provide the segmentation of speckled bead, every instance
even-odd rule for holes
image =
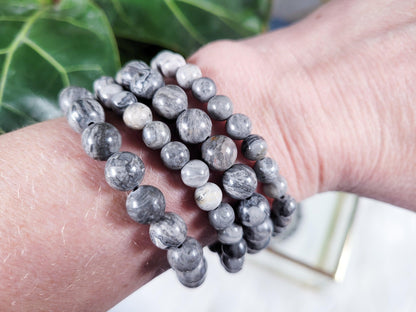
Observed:
[[[201,149],[202,157],[205,162],[213,169],[218,171],[222,171],[226,170],[232,166],[236,160],[238,151],[236,146],[233,140],[226,136],[222,135],[216,135],[209,138],[202,144]]]
[[[263,191],[265,195],[271,198],[279,198],[286,194],[287,190],[287,182],[285,178],[279,175],[278,175],[275,180],[270,183],[263,184]]]
[[[202,73],[200,69],[197,65],[191,64],[185,64],[178,69],[176,73],[176,78],[177,82],[182,88],[187,89],[191,88],[192,86],[193,81],[197,79],[202,77]]]
[[[137,73],[133,77],[130,84],[130,89],[136,96],[140,98],[151,99],[155,92],[160,88],[164,86],[164,81],[162,75],[158,71],[150,69],[139,69]]]
[[[145,125],[142,134],[142,139],[146,146],[150,148],[155,150],[160,149],[166,144],[170,141],[171,137],[170,129],[164,122],[158,121],[153,121]]]
[[[187,227],[183,219],[174,213],[168,212],[159,220],[151,224],[149,230],[149,234],[152,241],[158,248],[162,249],[166,249],[179,246],[185,241],[187,233]]]
[[[152,121],[153,117],[152,113],[149,107],[142,103],[138,102],[130,105],[126,108],[123,114],[123,120],[127,127],[137,130],[142,130],[146,125]]]
[[[121,85],[115,84],[110,84],[102,86],[100,89],[99,88],[96,92],[96,96],[101,103],[106,107],[111,109],[111,101],[110,101],[112,96],[123,91],[124,90]]]
[[[180,113],[184,111],[188,107],[188,103],[187,96],[183,89],[175,85],[167,85],[157,90],[153,97],[152,102],[153,107],[157,114],[165,118],[170,119],[174,119],[178,117]]]
[[[145,62],[141,61],[131,61],[124,65],[124,67],[119,70],[116,75],[116,82],[120,84],[127,88],[129,87],[131,82],[134,75],[138,73],[138,70],[143,69],[149,69],[149,67]]]
[[[251,227],[259,225],[263,223],[270,215],[270,205],[267,199],[263,195],[255,193],[250,197],[241,201],[238,206],[238,215],[239,219],[244,226]]]
[[[196,188],[201,186],[207,183],[210,174],[208,166],[204,162],[200,160],[195,159],[188,162],[181,170],[181,178],[184,184],[190,187]]]
[[[219,230],[217,234],[218,234],[218,239],[221,243],[226,244],[234,244],[239,242],[243,237],[243,230],[241,226],[235,223],[222,230]]]
[[[177,170],[182,169],[185,164],[190,160],[190,153],[188,148],[182,143],[177,141],[173,141],[166,144],[161,150],[161,158],[163,162],[166,167],[173,170]]]
[[[267,248],[270,243],[271,239],[271,237],[268,237],[262,241],[251,241],[247,240],[247,253],[250,254],[255,254],[266,248]]]
[[[194,144],[201,143],[208,138],[211,134],[212,127],[212,123],[208,115],[203,111],[199,109],[195,109],[191,108],[186,110],[180,114],[176,121],[176,126],[180,137],[183,142]]]
[[[181,271],[181,272],[194,270],[200,263],[203,257],[203,252],[202,247],[199,242],[195,239],[191,237],[187,237],[183,244],[178,247],[170,248],[167,253],[167,258],[170,265],[175,271]]]
[[[205,280],[207,272],[207,263],[205,258],[203,258],[198,265],[194,270],[181,272],[180,270],[176,271],[177,276],[179,281],[185,286],[191,288],[195,288],[201,285]]]
[[[208,102],[212,97],[216,95],[216,86],[214,82],[214,81],[207,77],[203,77],[196,79],[192,84],[192,92],[195,98],[201,102]]]
[[[250,167],[246,165],[242,164],[234,164],[231,168],[224,172],[223,178],[222,180],[224,189],[228,195],[235,199],[244,199],[249,197],[253,194],[257,187],[257,181],[256,176],[254,170]]]
[[[280,215],[276,215],[273,211],[271,214],[271,218],[273,222],[274,225],[279,227],[283,227],[283,228],[287,226],[291,222],[292,216],[287,216],[287,217]]]
[[[68,110],[71,106],[74,101],[82,99],[87,98],[93,99],[94,97],[92,93],[86,89],[81,87],[74,86],[70,86],[65,88],[60,92],[59,97],[59,104],[61,109],[64,114],[66,114]]]
[[[278,165],[275,160],[269,157],[265,157],[265,158],[257,160],[253,168],[256,173],[257,178],[259,182],[266,183],[270,183],[274,181],[278,178],[279,174],[279,169]]]
[[[229,136],[234,139],[237,140],[241,140],[246,138],[251,133],[252,125],[251,120],[246,115],[238,113],[239,114],[234,114],[229,117],[226,123],[226,130]]]
[[[116,84],[116,81],[112,78],[114,77],[106,76],[102,76],[94,81],[93,84],[94,93],[97,95],[98,92],[107,85]]]
[[[257,135],[250,135],[244,139],[241,148],[242,153],[244,157],[250,160],[258,160],[264,158],[267,152],[267,144],[266,142],[261,136]]]
[[[121,115],[129,105],[130,105],[137,102],[137,100],[133,93],[128,91],[123,91],[113,95],[110,99],[109,104],[112,110]]]
[[[227,119],[232,115],[233,111],[233,105],[231,101],[227,96],[221,95],[216,95],[209,100],[207,106],[207,110],[210,117],[216,120],[222,121]]]
[[[233,208],[227,203],[221,203],[217,208],[209,212],[208,217],[209,215],[209,221],[213,228],[217,230],[222,230],[226,228],[232,224],[235,220],[235,214]]]
[[[224,254],[222,254],[220,260],[221,258],[221,263],[227,272],[231,273],[235,273],[239,272],[243,268],[244,260],[244,256],[237,258],[229,257],[228,255]]]
[[[108,184],[113,188],[122,191],[126,191],[131,190],[140,184],[143,179],[145,172],[145,167],[143,162],[140,157],[132,153],[128,152],[116,152],[107,160],[105,168],[105,178]]]
[[[293,214],[297,207],[297,203],[293,197],[287,194],[283,196],[274,200],[272,206],[272,210],[276,212],[280,215],[287,217]]]
[[[186,64],[186,62],[182,55],[173,52],[171,51],[165,50],[160,52],[153,58],[151,62],[151,66],[153,69],[157,69],[166,77],[174,77],[178,69]]]
[[[101,123],[96,123],[92,124],[85,129],[82,133],[82,145],[87,155],[97,160],[107,160],[111,155],[119,150],[121,146],[121,136],[118,130],[112,125],[108,123],[103,122]]]
[[[262,223],[256,226],[252,227],[245,227],[244,230],[244,235],[245,239],[249,242],[259,242],[271,237],[273,230],[273,223],[271,219],[270,218],[266,218],[266,220]]]
[[[84,98],[86,99],[75,100],[72,104],[68,109],[67,114],[66,113],[68,123],[73,130],[80,133],[91,123],[104,122],[105,116],[104,111],[100,103],[93,99]]]
[[[194,198],[196,203],[199,208],[205,211],[210,211],[216,208],[220,205],[223,196],[221,189],[214,183],[208,182],[207,183],[197,188],[194,193]]]
[[[165,211],[165,199],[163,193],[157,188],[153,186],[149,185],[142,185],[128,195],[126,202],[126,209],[129,216],[136,222],[143,224],[148,224],[159,221],[164,215]]]
[[[247,244],[245,240],[241,239],[240,241],[234,244],[222,244],[221,246],[223,254],[225,254],[229,257],[234,258],[240,258],[242,257],[246,254],[247,250]]]

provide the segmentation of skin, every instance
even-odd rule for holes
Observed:
[[[316,193],[331,190],[347,191],[389,202],[412,210],[416,210],[416,111],[414,85],[416,78],[416,6],[413,1],[360,0],[338,0],[329,3],[302,21],[288,28],[239,42],[219,41],[204,47],[188,60],[200,66],[204,74],[216,81],[219,94],[226,94],[233,100],[236,112],[247,114],[253,121],[253,133],[260,133],[269,144],[269,155],[277,160],[295,198],[301,200]],[[105,163],[92,160],[82,151],[79,135],[71,130],[64,119],[56,119],[0,136],[0,187],[2,191],[0,212],[0,311],[104,311],[168,268],[165,253],[152,245],[148,236],[148,226],[139,225],[130,220],[124,209],[126,194],[112,189],[106,184],[103,173]],[[192,191],[178,182],[178,174],[164,169],[157,151],[151,151],[141,144],[137,132],[125,129],[115,117],[109,119],[122,133],[124,150],[135,152],[144,160],[147,170],[143,183],[158,186],[166,196],[167,210],[179,213],[188,224],[189,235],[198,238],[204,245],[214,240],[215,235],[208,225],[206,213],[195,208]]]

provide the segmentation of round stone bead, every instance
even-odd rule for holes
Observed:
[[[160,154],[163,162],[166,167],[173,170],[177,170],[182,169],[185,164],[190,160],[190,153],[188,148],[182,143],[177,141],[173,141],[166,144],[162,149]]]
[[[158,248],[162,249],[166,249],[179,246],[185,241],[187,233],[187,228],[185,223],[183,219],[176,214],[169,212],[164,215],[161,219],[151,224],[149,230],[150,237],[152,241]]]
[[[216,86],[213,80],[209,78],[205,77],[203,77],[196,79],[192,84],[192,92],[195,98],[201,102],[208,102],[212,97],[216,95]]]
[[[257,181],[256,176],[254,170],[250,167],[246,165],[242,164],[234,164],[231,168],[224,172],[223,178],[222,180],[224,189],[228,195],[235,199],[244,199],[249,197],[253,194],[257,187]]]
[[[240,258],[244,256],[246,254],[247,250],[247,244],[245,240],[243,239],[238,242],[239,243],[231,244],[223,244],[222,247],[222,251],[224,255],[225,253],[228,257],[235,258]]]
[[[158,71],[150,69],[139,69],[137,73],[133,77],[130,84],[130,89],[136,96],[140,98],[151,99],[156,91],[160,88],[164,86],[164,81],[162,75]]]
[[[171,137],[170,129],[164,122],[158,121],[153,121],[145,125],[142,134],[142,139],[146,146],[150,148],[155,150],[160,149],[166,144],[170,141]]]
[[[190,143],[194,144],[201,143],[207,139],[211,134],[212,127],[212,123],[208,115],[203,111],[199,109],[192,109],[194,108],[186,110],[180,114],[176,121],[176,126],[180,137],[182,141],[186,143]]]
[[[181,271],[181,272],[194,270],[200,263],[203,258],[203,252],[202,247],[199,242],[195,239],[191,237],[187,237],[183,244],[178,247],[170,248],[167,253],[167,258],[170,265],[175,271]]]
[[[297,206],[297,204],[294,198],[287,194],[279,198],[276,198],[273,202],[272,206],[272,210],[278,213],[278,214],[286,217],[292,215],[295,210],[296,210]]]
[[[191,288],[195,288],[201,285],[205,280],[207,272],[207,263],[205,258],[202,258],[202,259],[196,268],[190,271],[186,271],[182,272],[178,270],[176,273],[179,281],[185,286]]]
[[[287,182],[285,178],[279,175],[275,180],[270,183],[263,184],[263,191],[265,195],[271,198],[279,198],[287,193]]]
[[[184,184],[190,187],[196,188],[201,186],[207,183],[210,174],[208,166],[204,162],[200,160],[195,159],[188,162],[181,170],[181,178]]]
[[[234,139],[237,140],[245,139],[251,133],[252,125],[251,120],[246,115],[238,113],[239,114],[234,114],[229,117],[226,123],[226,130],[229,136]]]
[[[267,248],[270,243],[271,239],[271,237],[268,237],[262,241],[251,241],[247,240],[247,253],[250,254],[255,254],[266,248]]]
[[[273,237],[277,236],[278,235],[284,231],[285,229],[285,227],[281,227],[276,225],[274,225],[272,236]]]
[[[126,67],[133,67],[139,69],[148,69],[151,67],[148,64],[143,61],[139,60],[133,60],[128,62],[123,66]]]
[[[147,124],[151,122],[153,118],[152,113],[149,107],[142,103],[138,102],[130,105],[126,108],[123,114],[123,120],[127,127],[137,130],[142,130]]]
[[[207,106],[207,110],[210,117],[216,120],[222,121],[227,119],[232,115],[233,111],[233,105],[231,101],[227,96],[221,95],[216,95],[209,100]]]
[[[253,168],[256,173],[257,178],[260,182],[265,183],[270,183],[274,181],[278,178],[279,174],[279,168],[276,162],[276,161],[269,157],[265,157],[265,158],[257,160]]]
[[[159,220],[164,216],[165,208],[165,199],[163,193],[157,188],[153,186],[149,185],[142,185],[128,195],[126,202],[126,207],[128,215],[136,222],[143,224],[149,224],[155,222]]]
[[[116,84],[115,80],[112,77],[108,76],[102,76],[94,81],[93,86],[94,91],[96,95],[101,89],[108,85],[115,84]]]
[[[84,129],[88,127],[89,124],[94,123],[100,122],[104,122],[105,116],[104,111],[100,103],[93,99],[84,98],[84,99],[77,100],[72,103],[71,107],[69,107],[66,115],[68,123],[72,129],[79,133],[82,133]]]
[[[291,216],[286,217],[281,215],[277,215],[273,212],[272,211],[271,216],[272,220],[274,225],[279,227],[283,227],[283,228],[287,226],[291,221]]]
[[[235,273],[239,272],[242,268],[244,263],[244,256],[237,258],[229,257],[228,255],[224,254],[222,254],[220,260],[221,258],[221,263],[227,272],[231,273]]]
[[[116,82],[120,84],[127,88],[129,87],[132,80],[135,74],[137,74],[140,69],[149,69],[149,66],[145,63],[141,61],[131,61],[118,71],[116,75]]]
[[[197,188],[194,193],[194,197],[195,201],[199,208],[205,211],[209,211],[213,210],[219,206],[222,200],[223,195],[221,189],[214,183],[209,182]]]
[[[158,63],[158,67],[161,73],[166,77],[175,77],[176,73],[178,69],[186,64],[186,62],[183,56],[179,54],[175,53],[172,54],[165,57]]]
[[[218,239],[221,243],[226,244],[234,244],[239,242],[243,237],[243,230],[241,226],[234,223],[223,230],[219,230],[217,234],[218,234]]]
[[[174,52],[167,50],[163,50],[159,52],[152,58],[152,59],[150,63],[151,68],[154,70],[159,70],[160,63],[165,59],[174,54]]]
[[[112,96],[123,91],[124,90],[121,85],[115,84],[107,84],[109,85],[105,85],[101,88],[96,91],[96,96],[102,104],[106,107],[111,109],[111,101]]]
[[[126,108],[132,104],[137,102],[137,100],[133,93],[128,91],[123,91],[113,95],[110,99],[110,106],[112,110],[121,115],[125,110]]]
[[[82,134],[82,145],[87,155],[97,160],[107,160],[111,155],[119,150],[121,146],[121,136],[118,130],[112,125],[108,123],[103,122],[101,123],[96,123],[92,124],[85,129]]]
[[[208,217],[209,215],[209,220],[214,229],[218,230],[222,230],[226,228],[232,224],[235,220],[235,214],[233,208],[227,203],[221,203],[217,208],[209,212]]]
[[[203,159],[211,168],[215,170],[222,171],[226,170],[232,166],[236,160],[238,151],[236,146],[233,140],[226,136],[222,135],[216,135],[209,138],[202,144],[201,149]]]
[[[270,218],[266,218],[266,220],[262,223],[256,226],[252,227],[245,227],[244,230],[244,236],[247,241],[252,242],[258,242],[263,241],[268,238],[270,238],[273,232],[273,223],[271,219]]]
[[[238,208],[238,215],[239,219],[244,226],[251,227],[259,225],[263,223],[270,215],[270,205],[267,199],[263,195],[255,193],[250,197],[241,201],[240,202]]]
[[[59,104],[61,109],[64,114],[66,114],[69,109],[74,101],[82,99],[87,98],[93,99],[94,97],[92,93],[86,89],[81,87],[74,86],[70,86],[65,88],[60,92],[59,97]]]
[[[258,160],[264,158],[267,152],[267,144],[266,142],[261,136],[257,135],[250,135],[244,139],[241,147],[242,153],[244,157],[250,160]]]
[[[116,152],[107,160],[105,168],[105,178],[108,184],[113,188],[122,191],[126,191],[131,190],[140,184],[143,179],[145,172],[145,167],[143,162],[140,157],[132,153],[128,152]]]
[[[169,119],[173,119],[177,118],[180,113],[184,111],[188,107],[188,103],[187,96],[183,89],[175,85],[167,85],[157,90],[153,97],[152,102],[153,107],[157,114],[165,118]]]
[[[193,81],[197,79],[202,77],[202,73],[200,69],[197,65],[191,64],[185,64],[178,69],[176,73],[176,78],[177,82],[182,88],[187,89],[191,88],[192,86]]]

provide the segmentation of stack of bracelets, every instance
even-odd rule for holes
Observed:
[[[151,241],[159,248],[167,250],[167,259],[182,284],[188,287],[198,287],[206,279],[207,265],[201,245],[195,238],[187,236],[187,227],[183,219],[175,213],[165,211],[165,197],[159,189],[150,185],[140,185],[145,173],[145,166],[140,157],[127,151],[120,152],[121,135],[113,125],[105,122],[103,106],[121,115],[126,126],[141,131],[144,144],[151,149],[160,151],[161,160],[168,169],[180,171],[182,181],[187,187],[195,188],[194,199],[199,208],[208,212],[209,222],[217,232],[218,241],[209,248],[219,254],[222,265],[229,273],[241,271],[246,253],[254,254],[267,247],[272,237],[282,232],[289,222],[297,206],[296,202],[287,192],[287,182],[279,173],[278,165],[272,158],[266,157],[267,145],[263,137],[251,133],[252,123],[246,115],[233,112],[233,105],[230,99],[223,95],[216,95],[216,84],[209,78],[203,76],[198,66],[187,63],[181,55],[168,51],[161,51],[151,62],[151,67],[141,61],[131,61],[118,71],[116,78],[102,76],[93,83],[95,95],[81,87],[71,86],[62,90],[59,96],[59,104],[72,129],[82,134],[82,145],[86,153],[94,159],[105,161],[105,179],[112,188],[122,191],[130,191],[126,201],[127,214],[135,221],[141,224],[150,224],[149,233]],[[223,201],[223,192],[217,184],[209,181],[211,170],[222,172],[222,188],[229,197],[236,200],[229,203]],[[203,103],[207,103],[206,112],[196,108],[188,108],[188,97],[184,89],[190,89],[195,99]],[[166,122],[153,120],[153,112],[167,122],[176,120],[176,130],[181,141],[171,141],[171,131]],[[234,140],[242,140],[241,151],[245,158],[256,163],[253,167],[239,163],[235,164],[238,152]],[[218,121],[225,121],[227,135],[212,135],[212,119]],[[190,159],[190,145],[200,147],[201,159]],[[271,209],[268,198],[256,192],[260,180],[264,194],[273,200]],[[176,78],[177,85],[165,85],[164,78]],[[142,104],[138,99],[150,104]]]

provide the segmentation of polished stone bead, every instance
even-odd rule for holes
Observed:
[[[127,66],[133,67],[139,69],[149,69],[150,67],[146,62],[139,60],[133,60],[128,62],[123,66],[125,67],[129,67]]]
[[[226,228],[232,224],[235,220],[235,214],[233,208],[227,203],[221,203],[217,208],[211,211],[209,211],[209,215],[208,213],[210,223],[214,229],[218,230],[222,230]]]
[[[210,174],[208,166],[204,162],[200,160],[195,159],[188,162],[181,170],[181,178],[184,184],[188,186],[196,188],[201,186],[207,183]]]
[[[149,224],[155,222],[159,220],[164,216],[165,210],[165,199],[163,193],[157,188],[153,186],[149,185],[141,185],[135,190],[130,193],[127,198],[126,203],[126,207],[128,215],[136,222],[143,224]]]
[[[153,69],[157,69],[166,77],[174,77],[178,69],[186,64],[186,62],[183,56],[177,53],[171,51],[165,50],[160,52],[153,58],[151,62],[151,66]]]
[[[61,109],[64,114],[66,114],[69,109],[74,101],[82,99],[87,98],[93,99],[94,97],[92,93],[86,89],[81,87],[74,86],[70,86],[65,88],[60,92],[59,97],[59,104]]]
[[[297,208],[297,204],[295,200],[291,195],[286,194],[283,196],[275,199],[272,204],[272,210],[278,213],[278,214],[286,217],[292,215],[296,209]]]
[[[137,74],[139,69],[149,69],[149,67],[145,62],[141,61],[132,61],[124,65],[124,67],[119,70],[116,75],[116,82],[120,84],[127,88],[129,87],[132,80],[135,74]]]
[[[75,100],[69,108],[66,115],[68,123],[72,129],[79,133],[80,133],[92,123],[104,122],[105,118],[104,111],[100,103],[93,99],[84,98],[86,99]]]
[[[165,118],[170,119],[174,119],[188,107],[188,102],[186,93],[183,89],[175,85],[167,85],[157,90],[153,97],[152,102],[153,107],[157,114]]]
[[[199,109],[195,109],[191,108],[186,110],[179,115],[176,122],[176,126],[180,137],[183,142],[192,144],[201,143],[207,139],[211,134],[212,127],[212,123],[208,115],[203,111]]]
[[[108,84],[97,90],[96,95],[96,96],[101,103],[106,107],[111,109],[111,100],[112,96],[123,91],[124,91],[123,87],[117,84]]]
[[[220,260],[221,258],[221,263],[227,272],[231,273],[235,273],[239,272],[242,268],[244,263],[244,256],[243,256],[239,258],[230,257],[226,254],[222,254]]]
[[[267,144],[266,142],[261,136],[257,135],[250,135],[244,139],[242,143],[241,150],[244,157],[250,160],[258,160],[264,158],[267,152]]]
[[[142,130],[147,124],[151,122],[153,118],[151,110],[148,106],[140,102],[136,102],[128,106],[125,110],[123,114],[123,120],[127,127],[137,130]]]
[[[93,84],[94,93],[97,95],[98,91],[105,87],[105,86],[113,84],[116,84],[116,81],[112,78],[114,77],[106,76],[102,76],[94,81]]]
[[[276,161],[269,157],[265,157],[265,158],[257,160],[253,168],[256,173],[257,178],[260,182],[265,183],[270,183],[274,181],[279,175],[279,168],[276,162]]]
[[[165,249],[176,247],[180,246],[185,240],[187,236],[187,227],[184,221],[181,217],[174,213],[169,212],[164,215],[161,219],[151,224],[149,230],[150,237],[152,241],[158,248]]]
[[[243,239],[240,240],[240,241],[234,244],[223,244],[222,247],[222,252],[228,256],[228,257],[235,258],[240,258],[244,256],[246,254],[247,250],[247,244],[245,240]]]
[[[182,169],[185,164],[190,160],[190,153],[188,148],[182,143],[177,141],[173,141],[166,144],[162,149],[160,154],[163,162],[166,167],[173,170],[177,170]]]
[[[207,106],[207,110],[210,117],[216,120],[222,121],[227,119],[232,115],[233,111],[233,105],[231,101],[227,96],[221,95],[216,95],[209,100]]]
[[[205,258],[203,257],[199,264],[198,265],[194,270],[181,272],[180,270],[176,271],[177,276],[179,281],[185,286],[191,288],[195,288],[200,286],[205,280],[207,272],[207,263]]]
[[[105,178],[108,184],[115,189],[122,191],[126,191],[131,190],[140,184],[143,179],[145,172],[145,167],[143,162],[140,157],[132,153],[128,152],[116,152],[107,160],[105,168]]]
[[[181,271],[181,272],[194,270],[200,263],[203,257],[203,252],[202,247],[199,242],[195,239],[191,237],[187,237],[183,244],[178,247],[170,248],[167,253],[167,258],[170,265],[175,271]]]
[[[207,183],[197,188],[194,193],[194,198],[196,203],[199,208],[205,211],[210,211],[216,208],[220,205],[223,196],[221,189],[214,183],[208,182]]]
[[[273,230],[273,223],[271,219],[272,218],[266,218],[266,220],[262,223],[256,226],[252,227],[244,227],[244,235],[245,239],[249,242],[258,242],[263,241],[268,238],[271,237]]]
[[[197,79],[202,77],[202,73],[200,69],[197,65],[191,64],[186,64],[177,69],[176,78],[178,85],[185,89],[188,89],[192,87],[192,85],[193,81]]]
[[[127,91],[123,91],[113,95],[110,99],[110,106],[112,110],[119,114],[123,114],[123,113],[127,107],[137,102],[137,100],[135,96],[132,92]]]
[[[285,227],[281,227],[274,224],[273,230],[272,237],[274,237],[282,233],[285,229]]]
[[[238,151],[236,146],[233,140],[226,136],[222,135],[216,135],[209,138],[202,144],[201,149],[202,157],[205,162],[214,170],[223,171],[229,169],[234,163],[237,157]]]
[[[216,95],[216,86],[214,82],[214,81],[209,78],[205,77],[203,77],[196,79],[192,84],[192,92],[195,98],[201,102],[208,102],[212,97]]]
[[[155,150],[160,149],[166,144],[170,141],[171,137],[170,129],[164,122],[158,121],[153,121],[145,125],[142,134],[142,139],[146,146],[150,148]]]
[[[241,140],[246,138],[251,133],[252,125],[251,120],[246,115],[238,113],[239,114],[234,114],[229,117],[226,123],[226,130],[229,136],[234,139],[237,140]]]
[[[97,160],[107,160],[111,155],[119,150],[121,146],[121,136],[118,130],[112,125],[108,123],[102,122],[104,123],[96,123],[92,124],[85,129],[82,134],[82,145],[87,155]]]
[[[286,227],[291,222],[292,216],[287,216],[287,217],[280,215],[279,216],[272,212],[271,215],[272,220],[274,225],[277,226],[282,227]]]
[[[159,68],[161,61],[162,61],[175,53],[169,50],[163,50],[159,52],[152,58],[152,59],[150,63],[151,68],[154,70],[159,70]]]
[[[269,217],[270,213],[270,205],[267,199],[263,195],[255,193],[250,197],[241,201],[238,206],[238,215],[239,219],[244,226],[251,227],[256,226],[261,224]]]
[[[224,189],[228,195],[235,199],[244,199],[249,197],[253,194],[257,187],[257,179],[254,170],[250,167],[246,165],[242,164],[234,164],[231,168],[224,172],[223,178],[222,180]]]
[[[226,244],[234,244],[239,242],[243,237],[243,230],[241,226],[235,223],[232,224],[223,230],[219,230],[217,234],[218,234],[218,239],[221,243]]]
[[[279,198],[286,194],[287,190],[287,182],[285,178],[279,175],[278,175],[276,179],[270,183],[263,184],[263,191],[265,195],[271,198]]]
[[[156,91],[160,88],[164,86],[164,81],[162,75],[158,71],[150,69],[139,69],[137,73],[133,77],[130,84],[130,89],[136,96],[140,98],[151,99]]]
[[[266,248],[267,248],[270,243],[271,239],[271,237],[268,237],[262,241],[251,241],[247,240],[247,253],[250,254],[255,254]]]

